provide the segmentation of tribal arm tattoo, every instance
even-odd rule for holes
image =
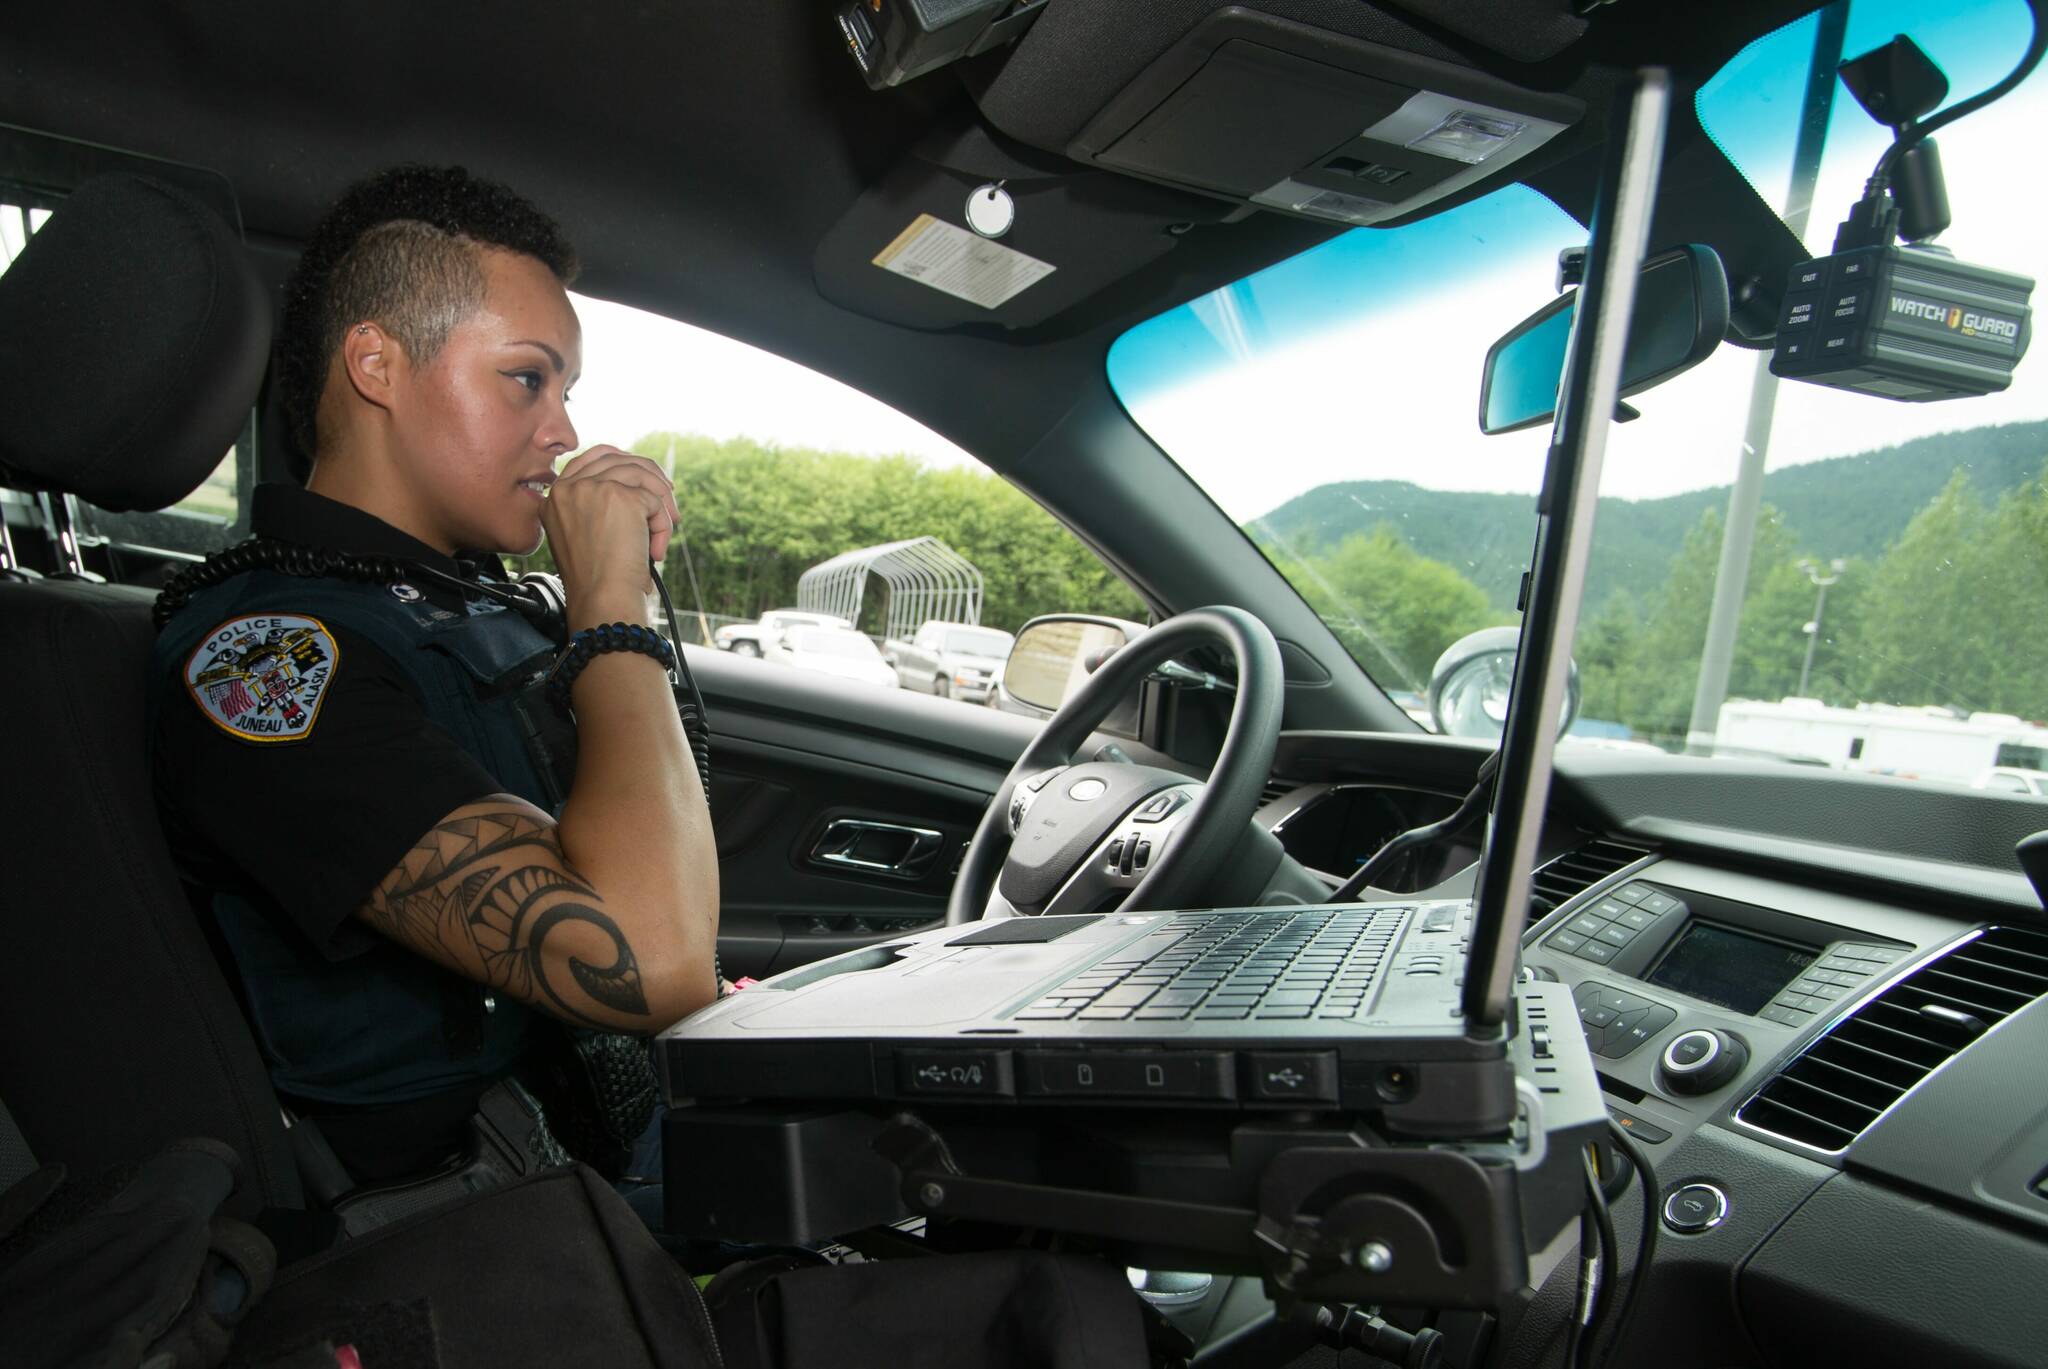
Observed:
[[[647,1029],[653,1025],[635,952],[617,922],[605,911],[602,898],[567,862],[552,823],[514,800],[499,795],[461,808],[419,839],[359,910],[361,917],[387,936],[470,977],[574,1024],[610,1029]],[[598,939],[609,948],[609,963],[592,963],[560,949],[565,943],[585,946]]]

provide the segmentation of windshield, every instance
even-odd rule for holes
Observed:
[[[1632,401],[1642,417],[1611,430],[1577,643],[1582,698],[1573,738],[1698,755],[1749,755],[1972,785],[2047,738],[2048,649],[2035,625],[2048,598],[2048,362],[2028,356],[2004,394],[1926,404],[1902,404],[1759,375],[1765,354],[1724,344],[1704,364]],[[1415,714],[1445,648],[1478,629],[1514,623],[1549,426],[1485,438],[1477,428],[1479,377],[1490,342],[1553,297],[1559,250],[1584,244],[1585,229],[1529,187],[1515,186],[1403,229],[1360,229],[1133,328],[1111,347],[1108,377],[1131,415],[1294,584],[1365,670]],[[2037,75],[2004,100],[1941,133],[1955,224],[1939,241],[1959,258],[2041,278],[2048,268],[2032,176],[2016,171],[2048,113],[2048,81]],[[1820,17],[1812,16],[1752,44],[1698,95],[1702,125],[1778,213],[1804,194],[1787,179]],[[1906,0],[1850,0],[1841,46],[1851,57],[1907,32],[1945,69],[1956,101],[2002,78],[2025,45],[2029,16],[2021,0],[1946,6],[1936,23]],[[1844,94],[1833,102],[1804,238],[1823,253],[1888,137]],[[1701,669],[1735,481],[1747,442],[1763,456],[1762,508],[1743,532],[1751,553],[1726,673]]]
[[[1004,659],[1010,648],[1012,639],[1008,633],[997,631],[979,631],[953,630],[946,633],[944,650],[951,653],[994,659]]]
[[[810,628],[797,630],[792,636],[794,650],[804,654],[863,661],[880,661],[880,654],[870,640],[858,633],[848,630]]]

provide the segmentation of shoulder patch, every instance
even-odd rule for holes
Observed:
[[[206,717],[229,734],[250,742],[269,743],[299,741],[310,735],[338,664],[339,651],[331,633],[317,618],[287,614],[255,614],[228,620],[209,631],[188,659],[184,673],[185,687]]]

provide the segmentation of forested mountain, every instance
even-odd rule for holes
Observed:
[[[1880,450],[1801,464],[1767,474],[1763,498],[1797,534],[1799,552],[1823,559],[1877,556],[1898,539],[1911,519],[1939,493],[1960,467],[1978,496],[1989,501],[2040,476],[2048,454],[2048,420],[1977,428],[1920,438]],[[1332,551],[1348,536],[1387,527],[1417,553],[1453,567],[1480,587],[1496,609],[1509,610],[1534,537],[1533,500],[1526,495],[1433,491],[1395,480],[1327,484],[1290,500],[1246,528],[1261,543],[1283,543],[1303,557]],[[1585,603],[1602,607],[1615,591],[1661,580],[1686,537],[1709,509],[1725,514],[1730,488],[1725,485],[1655,500],[1601,500]]]

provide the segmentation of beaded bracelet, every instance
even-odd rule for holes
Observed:
[[[547,697],[556,708],[568,712],[570,691],[575,680],[596,656],[610,652],[629,651],[653,657],[666,669],[672,669],[675,661],[674,650],[659,634],[644,625],[616,622],[580,630],[573,634],[550,672],[546,688]]]

